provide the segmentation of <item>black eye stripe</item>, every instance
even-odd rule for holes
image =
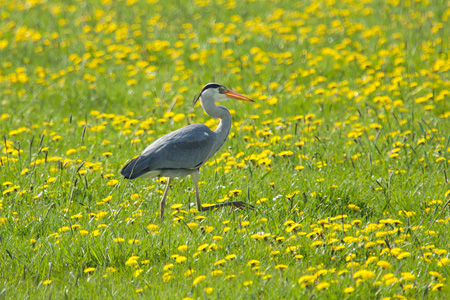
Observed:
[[[204,91],[211,88],[216,88],[227,89],[224,86],[216,83],[209,83],[205,85],[198,96],[193,102],[193,105],[195,105]]]
[[[200,94],[200,95],[206,90],[212,88],[225,88],[225,87],[219,84],[213,83],[209,83],[205,85],[202,90]]]

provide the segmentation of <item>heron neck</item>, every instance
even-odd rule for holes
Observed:
[[[218,117],[220,120],[220,122],[218,126],[214,131],[219,137],[219,139],[223,138],[225,140],[229,133],[231,126],[231,115],[227,108],[223,106],[219,106],[215,105],[214,101],[201,101],[201,103],[206,113],[210,116],[217,119]]]

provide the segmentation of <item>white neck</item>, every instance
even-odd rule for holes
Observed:
[[[217,119],[218,117],[220,120],[218,127],[214,131],[217,135],[217,139],[224,142],[229,134],[231,126],[231,115],[226,107],[222,106],[217,106],[212,98],[204,94],[200,99],[201,104],[205,112],[210,116]]]

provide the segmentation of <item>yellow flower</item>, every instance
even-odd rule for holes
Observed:
[[[188,247],[187,245],[182,245],[177,248],[179,250],[177,251],[183,252],[187,251]]]
[[[129,79],[129,81],[128,79],[126,83],[127,85],[128,86],[129,86],[137,84],[137,80],[135,79]]]
[[[288,268],[288,266],[283,264],[278,264],[280,265],[276,265],[275,268],[279,270],[287,270]]]
[[[77,152],[77,150],[75,149],[70,149],[66,151],[66,155],[71,155]]]
[[[119,180],[111,179],[113,180],[109,180],[107,183],[108,186],[114,186],[118,184],[119,182]]]
[[[181,113],[174,115],[173,118],[174,122],[178,122],[182,121],[185,117],[185,115]]]
[[[153,224],[149,224],[147,227],[147,229],[153,232],[157,231],[159,227],[158,225]]]
[[[111,194],[110,196],[108,196],[102,199],[103,202],[106,203],[110,202],[112,198]]]
[[[221,270],[214,270],[211,272],[211,276],[219,276],[223,274],[223,271]]]
[[[347,287],[344,289],[344,293],[349,294],[354,292],[356,290],[352,287]]]
[[[172,207],[170,208],[174,209],[178,209],[182,207],[182,204],[174,204],[170,206]]]
[[[390,269],[391,267],[391,266],[387,261],[381,260],[377,262],[377,266],[378,266],[384,269]]]
[[[230,255],[226,255],[225,258],[226,260],[230,260],[236,258],[237,257],[236,254],[228,254]]]
[[[199,226],[198,225],[198,224],[194,222],[189,222],[191,223],[187,223],[187,225],[190,229],[194,229]]]
[[[198,276],[194,279],[193,284],[193,285],[197,285],[198,284],[207,278],[205,277],[207,276],[201,275],[199,276]]]
[[[402,272],[401,275],[403,279],[407,281],[411,281],[415,279],[416,277],[412,274],[409,272]]]
[[[42,282],[43,285],[47,285],[51,283],[53,281],[51,280],[46,280]]]
[[[214,266],[221,265],[227,262],[226,261],[225,259],[222,259],[217,261],[214,263]]]
[[[441,258],[438,263],[437,265],[443,267],[441,266],[446,266],[450,263],[450,259],[445,257],[443,258]]]
[[[412,255],[408,252],[404,252],[400,253],[397,257],[397,259],[400,259],[398,260],[409,257]]]
[[[84,273],[90,273],[95,271],[95,268],[94,267],[90,267],[85,269],[84,268]]]
[[[313,275],[304,275],[299,278],[298,282],[301,286],[302,287],[308,286],[315,282],[315,276]]]
[[[178,263],[182,263],[187,260],[187,258],[183,256],[177,256],[175,259],[176,262]]]
[[[247,264],[247,266],[259,265],[260,263],[260,261],[256,260],[250,260]]]
[[[356,272],[355,272],[353,276],[353,278],[357,278],[368,279],[374,278],[376,274],[374,272],[367,270],[360,270]]]
[[[442,283],[438,283],[436,284],[432,287],[432,291],[436,291],[441,290],[446,286]]]
[[[330,284],[326,282],[322,282],[320,283],[316,286],[317,291],[318,290],[320,290],[328,288],[330,285]]]
[[[437,272],[433,271],[429,271],[429,274],[434,277],[440,280],[444,280],[444,277],[440,274]]]

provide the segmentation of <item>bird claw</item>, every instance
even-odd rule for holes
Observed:
[[[231,205],[237,208],[242,209],[247,208],[253,210],[256,208],[252,205],[245,202],[239,201],[230,201]]]

